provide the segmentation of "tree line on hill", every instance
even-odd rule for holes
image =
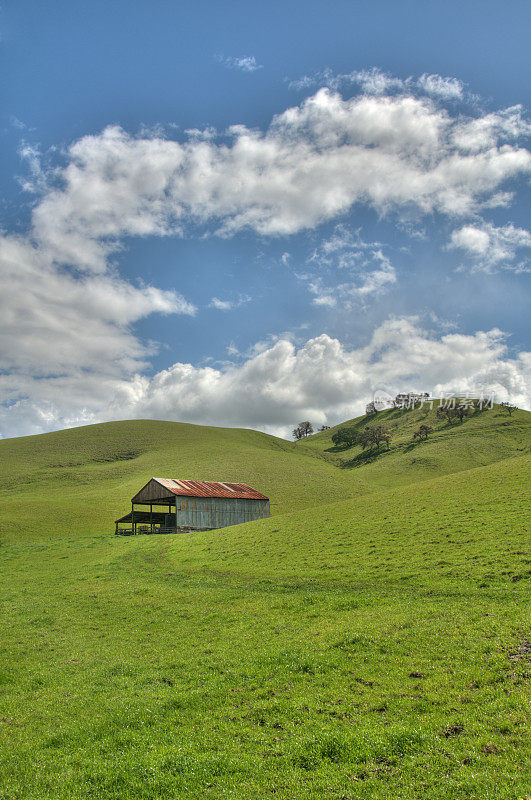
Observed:
[[[331,436],[333,444],[337,447],[348,448],[355,445],[360,445],[363,449],[376,448],[379,452],[381,445],[385,445],[388,451],[392,435],[391,431],[383,425],[366,427],[360,431],[355,427],[341,427]],[[473,412],[485,410],[487,406],[480,400],[460,400],[454,398],[450,401],[440,401],[439,407],[436,411],[437,418],[446,420],[450,425],[458,419],[460,423]],[[314,433],[313,425],[308,421],[302,421],[293,431],[293,439],[300,440]],[[432,427],[422,423],[413,434],[413,440],[426,441],[433,431]],[[511,416],[518,407],[508,402],[503,402],[499,406]],[[322,425],[318,428],[318,432],[328,430],[330,426]],[[416,396],[422,401],[429,397],[428,393]],[[378,414],[377,409],[373,408],[366,414]],[[402,398],[411,398],[412,394],[396,396]],[[374,406],[374,403],[366,407]]]
[[[313,425],[308,421],[301,422],[293,429],[292,433],[294,440],[299,440],[305,438],[310,435],[314,433]],[[322,425],[318,428],[317,432],[321,432],[329,429],[331,427],[327,425]]]
[[[408,392],[406,393],[399,393],[390,401],[391,407],[395,409],[399,408],[406,409],[404,408],[412,409],[418,404],[422,405],[422,404],[430,401],[430,395],[426,392],[419,393],[413,392]],[[376,401],[372,401],[366,405],[366,414],[369,415],[374,414],[383,409],[378,409]]]
[[[390,431],[383,426],[372,426],[367,427],[360,431],[353,427],[345,428],[341,428],[332,435],[332,441],[335,446],[349,447],[356,444],[361,445],[363,449],[376,447],[379,452],[381,444],[385,444],[388,451],[389,445],[392,435]]]
[[[410,392],[406,393],[398,393],[390,403],[393,409],[414,409],[417,405],[421,407],[425,404],[432,404],[434,401],[427,392],[421,393]],[[457,408],[463,409],[468,408],[475,410],[485,410],[485,408],[492,408],[493,404],[492,400],[470,399],[467,398],[459,399],[455,397],[439,401],[440,407]],[[370,415],[377,414],[379,410],[386,410],[377,406],[377,402],[371,401],[366,405],[365,414]],[[503,402],[499,405],[512,416],[513,411],[517,410],[517,406],[507,402]],[[458,414],[456,416],[460,416],[461,422],[463,417]]]
[[[375,446],[379,450],[381,444],[385,444],[388,451],[392,433],[383,426],[371,426],[359,431],[353,427],[347,427],[339,428],[332,436],[332,441],[335,446],[342,446],[346,448],[358,444],[364,449]],[[457,420],[461,422],[473,412],[485,410],[488,406],[481,400],[453,398],[447,401],[440,401],[439,407],[436,411],[437,418],[444,419],[450,424]],[[314,429],[310,421],[302,421],[294,428],[292,433],[294,440],[301,440],[314,433]],[[418,398],[412,402],[424,402],[430,397],[427,393],[416,395],[410,394],[396,395],[394,408],[403,407],[414,398]],[[433,427],[423,424],[413,434],[413,439],[426,440],[433,431]],[[501,402],[500,407],[510,415],[519,407],[508,402]],[[366,415],[372,415],[378,413],[374,403],[370,403],[366,408]],[[330,429],[329,425],[321,425],[316,432],[322,432]]]

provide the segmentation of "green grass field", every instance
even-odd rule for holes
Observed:
[[[207,798],[334,798],[522,800],[531,796],[529,757],[529,681],[531,677],[530,568],[528,517],[530,413],[518,411],[510,418],[497,408],[451,426],[427,417],[435,429],[428,441],[413,445],[412,433],[424,419],[424,410],[380,412],[376,422],[392,427],[393,438],[389,452],[366,456],[356,447],[337,451],[328,431],[295,444],[254,432],[145,421],[113,423],[0,442],[1,635],[0,640],[0,800]],[[153,475],[244,481],[271,495],[272,518],[208,533],[114,538],[112,521],[128,509],[129,498]]]

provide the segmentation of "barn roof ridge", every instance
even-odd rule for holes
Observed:
[[[226,481],[205,481],[174,478],[166,478],[152,477],[152,479],[177,496],[206,497],[213,497],[239,499],[247,499],[268,500],[269,498],[246,484]]]

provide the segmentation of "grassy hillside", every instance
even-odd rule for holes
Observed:
[[[281,439],[250,430],[216,428],[168,422],[140,420],[95,425],[40,435],[0,441],[0,500],[2,507],[0,522],[0,538],[17,540],[22,536],[93,535],[113,531],[113,520],[130,510],[130,498],[153,476],[245,482],[271,496],[271,513],[300,508],[319,502],[329,502],[369,490],[362,477],[345,475],[317,453]]]
[[[432,409],[392,409],[351,420],[303,440],[304,450],[310,449],[327,457],[343,469],[363,478],[374,487],[390,488],[484,465],[529,452],[531,443],[531,413],[519,409],[510,416],[497,405],[493,409],[474,413],[462,422],[449,422],[437,418],[436,406]],[[390,430],[392,437],[389,452],[383,450],[377,455],[372,451],[363,451],[359,445],[344,449],[333,445],[332,436],[341,427],[352,427],[359,431],[365,427],[381,425]],[[413,433],[423,424],[434,428],[427,441],[413,440]]]
[[[449,429],[441,425],[431,440],[408,451],[417,411],[385,418],[397,423],[391,451],[353,467],[358,450],[333,451],[329,432],[295,445],[256,433],[160,423],[117,423],[0,443],[2,464],[0,605],[0,800],[157,800],[162,797],[305,800],[369,798],[380,800],[525,800],[531,784],[528,756],[531,653],[529,518],[529,457],[525,454],[527,413],[508,418],[496,410]],[[206,533],[165,536],[113,537],[101,508],[119,489],[128,499],[141,482],[156,473],[245,480],[271,493],[275,512],[271,519]],[[24,509],[33,488],[58,521],[43,527]],[[28,514],[17,536],[12,523],[18,514]]]
[[[393,431],[391,450],[376,457],[356,447],[345,450],[334,449],[330,438],[335,429],[308,438],[297,444],[251,430],[216,428],[177,423],[142,420],[101,424],[40,435],[0,441],[0,504],[0,540],[19,540],[22,536],[95,535],[112,531],[112,521],[128,511],[131,496],[154,475],[245,482],[270,496],[272,514],[309,507],[431,478],[519,455],[530,447],[531,413],[519,411],[510,418],[497,407],[459,424],[447,425],[419,410],[382,412],[369,420],[371,424],[384,424]],[[436,429],[428,442],[412,443],[412,432],[425,420]],[[363,417],[345,424],[363,428],[369,418]]]
[[[527,529],[526,511],[529,501],[529,455],[418,484],[375,493],[365,496],[284,515],[275,519],[227,528],[222,537],[214,531],[187,540],[173,538],[169,552],[184,569],[205,570],[248,578],[271,577],[299,581],[346,581],[356,585],[393,584],[423,586],[429,578],[430,586],[441,583],[461,595],[470,591],[470,583],[489,585],[489,565],[494,558],[500,569],[505,568],[503,583],[531,575],[529,553],[521,553],[515,559],[512,549],[521,539]],[[440,562],[436,556],[442,549],[446,561]],[[455,587],[455,579],[467,581],[464,586]]]

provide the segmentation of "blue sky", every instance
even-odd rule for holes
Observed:
[[[0,436],[12,436],[109,419],[151,417],[260,428],[286,436],[300,417],[327,425],[361,412],[375,390],[488,393],[529,407],[528,273],[531,238],[529,231],[529,3],[520,2],[297,2],[260,4],[245,2],[55,2],[46,6],[20,0],[2,5],[1,16],[2,101],[0,291]]]

